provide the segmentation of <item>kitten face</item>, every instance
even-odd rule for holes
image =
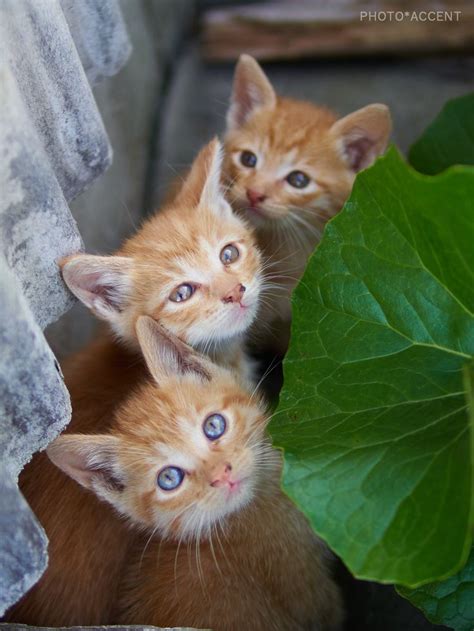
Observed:
[[[323,223],[340,210],[351,189],[357,171],[370,165],[385,148],[391,127],[388,109],[382,105],[371,105],[338,121],[331,111],[305,102],[277,97],[270,83],[257,62],[247,55],[243,55],[237,66],[225,140],[225,179],[229,189],[228,197],[234,207],[245,214],[259,229],[274,221],[293,222],[303,229],[315,222]]]
[[[270,447],[265,436],[266,420],[261,406],[238,387],[230,372],[211,363],[162,329],[150,318],[143,317],[139,319],[138,337],[154,380],[136,392],[118,413],[114,435],[65,435],[54,441],[48,450],[49,457],[69,475],[110,503],[121,513],[140,526],[177,539],[209,536],[213,526],[241,509],[251,501],[259,485],[264,484],[267,477],[278,478],[279,456]]]
[[[130,421],[136,420],[130,433],[122,437],[121,466],[125,475],[127,491],[121,509],[135,522],[152,529],[157,528],[161,534],[181,538],[208,536],[213,525],[223,520],[230,514],[241,509],[251,501],[262,472],[258,467],[265,451],[270,451],[264,439],[265,422],[260,409],[249,402],[249,398],[236,389],[235,384],[224,375],[213,375],[212,384],[191,376],[165,383],[160,391],[154,387],[142,392],[140,397],[148,399],[147,409],[142,409],[138,419],[134,403],[124,410]]]
[[[261,260],[252,234],[245,224],[236,217],[227,206],[221,216],[217,218],[213,207],[200,208],[198,219],[191,215],[181,221],[182,213],[172,216],[176,209],[166,212],[168,231],[161,231],[159,226],[150,226],[155,232],[155,237],[128,242],[123,251],[134,260],[133,278],[134,294],[127,323],[130,329],[139,315],[148,314],[191,345],[204,348],[209,344],[235,337],[245,332],[255,318],[258,305],[261,282],[260,268]]]
[[[135,343],[135,323],[140,315],[149,315],[159,321],[171,331],[192,345],[203,347],[230,339],[245,332],[256,316],[261,283],[261,259],[251,230],[243,220],[233,214],[220,189],[221,167],[221,151],[218,141],[213,141],[198,156],[180,193],[172,204],[147,222],[135,236],[129,239],[115,257],[72,256],[63,263],[63,277],[72,291],[101,318],[107,320],[120,337],[129,342]]]
[[[330,112],[302,103],[283,101],[269,111],[265,109],[259,110],[237,130],[231,131],[226,136],[226,159],[225,164],[226,182],[229,186],[228,196],[232,205],[247,216],[256,226],[261,226],[270,220],[291,220],[295,215],[306,221],[314,215],[325,221],[339,210],[350,191],[355,174],[349,171],[337,152],[335,144],[328,133],[335,118]]]

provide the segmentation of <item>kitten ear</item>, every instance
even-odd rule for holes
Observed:
[[[231,99],[231,103],[227,115],[227,126],[228,130],[240,128],[256,109],[261,107],[274,108],[277,102],[277,98],[273,87],[260,66],[254,58],[246,54],[240,56],[235,71]]]
[[[63,278],[71,291],[98,317],[107,321],[114,321],[126,305],[132,286],[132,272],[133,262],[130,258],[114,256],[100,256],[81,254],[76,254],[60,261]]]
[[[158,384],[170,377],[174,377],[188,373],[193,373],[207,381],[211,380],[212,372],[212,363],[151,318],[147,316],[140,316],[137,321],[136,330],[141,349],[150,372],[153,377]]]
[[[199,153],[192,165],[191,170],[185,181],[177,198],[177,203],[213,209],[217,214],[227,213],[231,213],[230,207],[225,200],[221,186],[221,175],[223,156],[223,147],[216,136]]]
[[[119,448],[121,443],[119,438],[108,435],[93,435],[67,434],[59,437],[51,443],[47,449],[47,454],[52,462],[65,473],[81,485],[94,491],[100,497],[114,504],[113,498],[124,490],[125,486],[124,477],[118,459]]]
[[[378,156],[382,154],[386,148],[392,128],[391,118],[389,108],[382,104],[371,104],[348,115],[334,123],[330,131],[336,140],[347,164],[356,173],[370,166]]]
[[[202,188],[199,200],[199,204],[210,206],[214,206],[224,200],[221,185],[221,177],[223,157],[223,149],[221,144],[216,136],[199,154],[197,168],[201,175]]]

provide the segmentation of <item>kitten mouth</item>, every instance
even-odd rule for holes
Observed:
[[[245,206],[244,211],[245,215],[250,222],[257,227],[267,226],[271,222],[278,220],[282,216],[276,213],[271,209],[260,206]]]
[[[262,218],[268,218],[268,216],[265,210],[259,206],[253,205],[247,207],[247,212],[252,215],[255,215]]]
[[[251,303],[247,303],[243,301],[239,301],[237,302],[233,302],[230,306],[230,307],[237,315],[242,314],[242,315],[250,309],[252,308],[253,304]]]
[[[239,491],[242,482],[241,480],[237,480],[232,482],[229,482],[228,486],[229,488],[229,493],[234,493]]]
[[[244,490],[244,486],[245,478],[241,478],[241,479],[233,481],[229,481],[226,487],[227,497],[228,500],[232,500],[242,494]]]
[[[257,304],[253,297],[249,296],[249,300],[247,302],[241,301],[225,305],[225,311],[227,315],[227,322],[228,326],[225,330],[219,331],[221,338],[231,336],[245,332],[254,320],[257,310]]]
[[[248,322],[249,318],[253,318],[253,305],[251,304],[239,302],[240,303],[234,303],[232,313],[233,319],[237,325],[244,325]]]

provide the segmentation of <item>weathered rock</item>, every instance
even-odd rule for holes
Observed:
[[[58,364],[41,330],[55,320],[74,303],[61,278],[57,262],[64,256],[82,248],[82,241],[67,203],[109,166],[111,158],[111,148],[78,53],[68,23],[58,0],[37,3],[33,0],[0,0],[0,252],[0,447],[2,458],[0,481],[0,614],[38,580],[47,563],[47,542],[43,531],[18,490],[16,480],[19,472],[34,452],[43,449],[69,422],[71,414],[70,402]],[[84,19],[94,20],[100,14],[110,21],[110,33],[96,57],[98,65],[90,64],[89,71],[94,79],[115,70],[124,62],[130,50],[121,19],[111,20],[110,15],[120,15],[115,0],[87,0],[82,8]],[[82,57],[93,56],[93,40],[81,48]],[[82,24],[83,31],[75,36],[78,40],[94,25]]]
[[[91,85],[95,85],[104,78],[113,76],[121,69],[131,54],[131,46],[121,11],[117,2],[104,2],[100,0],[83,0],[79,3],[75,0],[59,0],[84,70]]]
[[[65,17],[58,0],[38,3],[27,0],[3,0],[0,6],[1,13],[0,28],[0,51],[16,81],[28,115],[40,139],[66,199],[71,200],[110,164],[112,154],[104,128]]]
[[[0,249],[8,266],[16,275],[34,317],[41,328],[58,318],[61,314],[73,304],[73,299],[62,281],[58,272],[57,260],[66,255],[81,249],[82,243],[74,220],[70,213],[50,157],[51,146],[43,133],[38,133],[36,120],[24,99],[13,68],[2,64],[0,68],[1,85],[0,98],[0,109],[2,116],[0,127],[0,179],[2,194],[0,198]]]
[[[17,487],[16,481],[4,467],[0,466],[1,483],[0,488],[0,530],[1,534],[0,551],[0,587],[1,601],[3,606],[17,601],[38,579],[46,567],[47,561],[47,540],[44,531],[38,523]]]
[[[0,611],[4,611],[9,605],[17,601],[40,577],[46,567],[47,559],[47,540],[43,530],[27,505],[17,486],[17,475],[23,464],[29,460],[33,451],[43,447],[63,428],[70,418],[70,402],[56,361],[33,317],[16,278],[1,258],[0,263],[0,449],[2,455],[2,464],[0,472]]]

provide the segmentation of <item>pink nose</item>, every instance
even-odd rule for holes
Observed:
[[[246,291],[246,287],[239,283],[228,293],[221,299],[225,303],[229,303],[240,302],[245,291]]]
[[[266,195],[255,191],[251,189],[247,189],[246,194],[249,201],[252,206],[257,206],[258,204],[264,202],[267,197]]]
[[[213,487],[219,487],[227,485],[230,487],[234,486],[235,483],[230,479],[230,474],[232,470],[232,467],[230,463],[224,463],[215,468],[212,474],[212,482],[209,484]]]

